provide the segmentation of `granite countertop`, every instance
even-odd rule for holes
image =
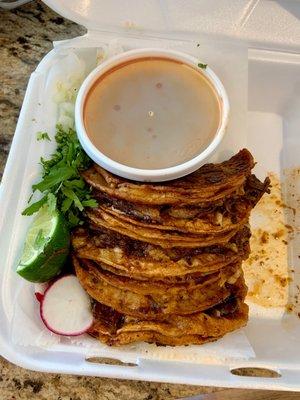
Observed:
[[[56,14],[41,2],[35,1],[11,11],[0,11],[0,73],[2,80],[0,91],[0,176],[1,178],[30,74],[36,67],[38,63],[52,47],[52,42],[81,35],[85,32],[84,28],[69,21]],[[190,386],[107,379],[31,372],[11,364],[0,357],[0,399],[31,399],[84,400],[88,399],[131,400],[159,400],[176,399],[201,393],[201,399],[245,399],[296,398],[300,399],[300,395],[274,392],[230,390]],[[212,396],[203,394],[214,392]]]

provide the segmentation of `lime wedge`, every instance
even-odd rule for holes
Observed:
[[[70,236],[68,228],[62,215],[57,211],[50,211],[48,207],[44,206],[40,210],[30,226],[27,235],[21,259],[17,268],[17,273],[24,278],[32,282],[44,282],[48,281],[60,273],[64,263],[68,255],[70,242]]]

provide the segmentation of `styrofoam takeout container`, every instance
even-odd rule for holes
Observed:
[[[300,320],[293,314],[284,314],[284,310],[252,312],[247,327],[210,346],[195,346],[182,349],[170,349],[135,346],[124,349],[102,346],[97,349],[87,347],[85,338],[74,343],[66,339],[46,343],[43,329],[37,312],[32,314],[34,310],[33,287],[14,273],[30,218],[20,217],[31,190],[31,184],[39,177],[39,156],[51,153],[52,143],[36,142],[36,131],[46,130],[53,135],[57,111],[51,99],[53,83],[48,71],[63,62],[72,51],[89,63],[91,71],[99,47],[105,51],[109,42],[111,51],[120,52],[120,46],[125,48],[166,47],[195,55],[210,64],[224,83],[231,103],[232,116],[221,151],[216,155],[216,159],[225,158],[245,145],[253,152],[260,168],[255,172],[262,177],[270,170],[282,176],[285,168],[299,168],[300,84],[300,30],[299,23],[300,3],[295,1],[265,1],[227,0],[203,1],[151,0],[142,2],[134,0],[61,1],[47,0],[48,4],[61,14],[87,27],[88,35],[60,43],[43,59],[30,79],[3,178],[0,195],[0,251],[2,263],[0,274],[1,295],[0,308],[0,353],[11,362],[30,369],[51,372],[217,386],[289,390],[300,390]],[[293,297],[299,284],[299,241],[293,240],[289,247],[289,262],[295,272],[290,290]],[[278,372],[278,377],[268,378],[232,375],[231,370],[243,367],[264,367]],[[91,356],[114,358],[133,365],[109,365]],[[234,352],[241,344],[241,337],[252,350],[246,354]],[[22,343],[20,337],[34,331],[30,343]],[[298,181],[292,189],[294,195],[300,195],[300,185]],[[16,326],[20,332],[16,341]],[[286,188],[284,196],[291,195]],[[19,320],[28,322],[20,326]]]

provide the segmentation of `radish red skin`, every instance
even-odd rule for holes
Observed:
[[[38,302],[41,303],[43,299],[44,295],[38,292],[35,292],[35,296]]]
[[[51,284],[51,282],[47,282],[49,283],[38,283],[34,285],[34,287],[35,293],[34,293],[37,300],[40,303],[43,299],[45,292]]]
[[[74,277],[77,279],[75,275],[66,275],[58,278],[51,282],[51,283],[47,288],[40,302],[40,315],[43,322],[46,327],[52,332],[61,336],[78,336],[87,332],[91,327],[93,323],[93,319],[91,316],[91,320],[89,324],[84,327],[84,329],[77,331],[67,332],[61,331],[56,329],[47,322],[47,318],[45,317],[43,308],[44,302],[50,289],[53,288],[54,284],[61,280],[62,280],[68,277]]]
[[[64,277],[65,276],[59,276],[46,283],[47,284],[47,288],[46,286],[45,290],[37,291],[35,289],[35,296],[38,302],[41,303],[43,300],[44,296],[50,287],[57,281]],[[38,284],[41,286],[44,284]]]

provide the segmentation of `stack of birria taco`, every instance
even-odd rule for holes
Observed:
[[[119,345],[139,341],[170,345],[199,344],[218,339],[227,333],[245,325],[248,318],[248,308],[244,301],[247,291],[242,270],[242,263],[249,255],[249,239],[251,234],[248,222],[251,211],[263,194],[268,191],[269,179],[261,182],[251,173],[254,163],[252,155],[245,149],[221,164],[207,164],[188,176],[164,183],[145,183],[130,181],[116,176],[95,165],[83,173],[84,180],[93,187],[93,196],[98,200],[98,207],[87,211],[86,225],[73,231],[73,262],[78,279],[93,300],[94,324],[90,331],[91,335],[110,345]]]

